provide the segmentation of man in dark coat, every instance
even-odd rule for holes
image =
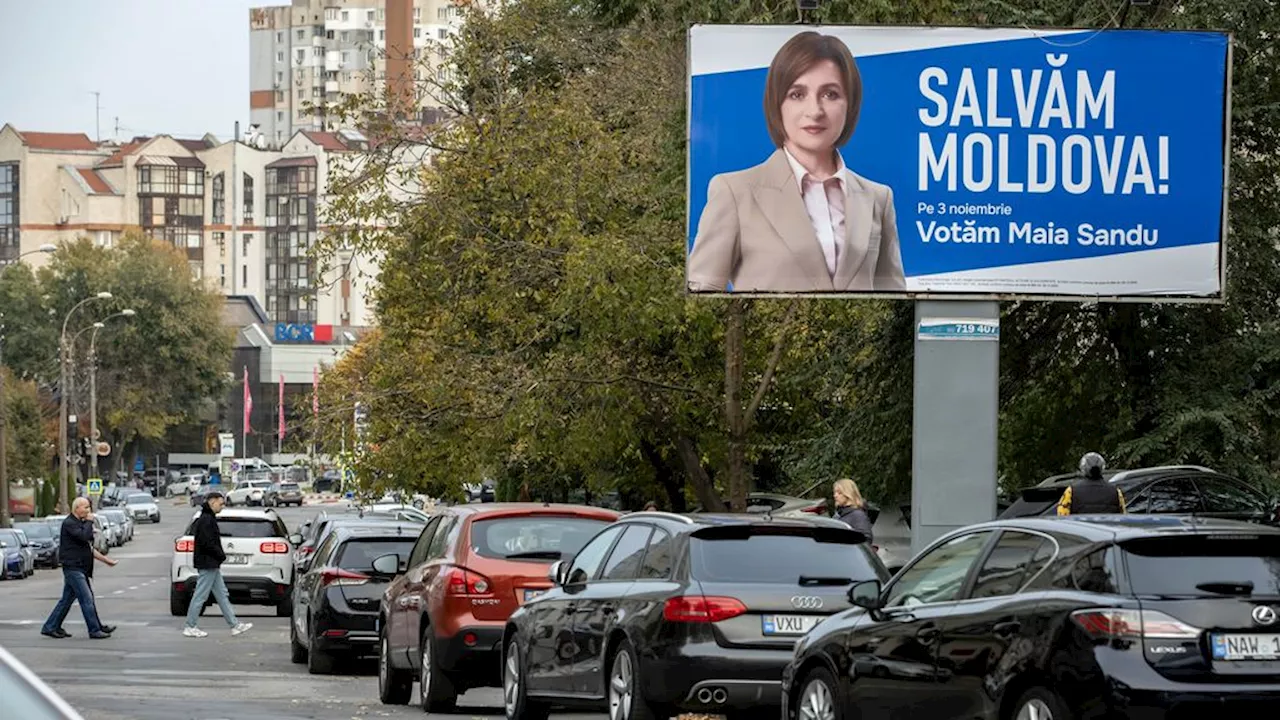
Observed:
[[[226,557],[222,544],[221,534],[216,515],[223,509],[224,497],[221,492],[213,491],[207,495],[200,514],[194,525],[193,556],[193,565],[198,572],[196,587],[190,602],[183,634],[188,637],[205,637],[208,633],[198,628],[198,621],[207,599],[212,594],[233,634],[238,635],[251,628],[253,624],[238,622],[229,600],[227,590],[220,568]]]
[[[73,501],[71,512],[64,520],[60,530],[60,546],[59,550],[64,580],[63,592],[57,604],[41,629],[41,635],[57,639],[71,636],[61,627],[73,603],[79,602],[89,635],[93,639],[110,638],[115,626],[104,626],[99,618],[90,582],[95,558],[112,567],[118,562],[101,554],[93,547],[94,533],[94,517],[89,500],[79,496]]]
[[[1091,451],[1082,457],[1079,465],[1082,478],[1067,488],[1061,497],[1057,506],[1057,515],[1064,516],[1086,514],[1123,514],[1127,512],[1126,501],[1120,489],[1106,482],[1103,475],[1106,465],[1102,456]]]

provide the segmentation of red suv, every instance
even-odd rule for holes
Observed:
[[[598,531],[620,517],[616,511],[586,506],[520,503],[504,504],[485,503],[447,508],[426,525],[404,564],[407,569],[391,583],[383,595],[379,616],[379,697],[384,704],[408,704],[415,678],[419,681],[422,708],[432,713],[454,708],[458,695],[472,688],[501,686],[501,640],[507,618],[526,601],[553,587],[547,572],[554,561],[572,558]]]

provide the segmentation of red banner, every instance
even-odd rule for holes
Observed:
[[[250,420],[253,406],[249,382],[249,377],[246,365],[243,374],[243,433],[247,437],[251,430]]]

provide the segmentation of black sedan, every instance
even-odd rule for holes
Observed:
[[[664,716],[684,711],[735,715],[764,713],[775,719],[780,701],[780,675],[800,637],[830,614],[850,607],[845,591],[855,582],[887,579],[887,572],[861,534],[842,523],[824,518],[775,518],[753,515],[676,515],[659,512],[632,513],[601,531],[570,560],[554,563],[550,575],[556,587],[521,606],[511,617],[503,634],[503,686],[507,718],[545,719],[551,703],[609,709],[613,719]]]
[[[1092,720],[1105,718],[1228,717],[1273,717],[1280,700],[1280,623],[1279,530],[1246,523],[1203,518],[1131,515],[1001,521],[968,527],[943,537],[911,561],[886,587],[875,581],[851,587],[850,600],[861,608],[834,616],[803,638],[784,674],[784,720],[863,720],[967,718],[989,720]]]
[[[24,531],[31,544],[30,550],[35,554],[35,566],[57,569],[60,565],[59,549],[60,541],[60,527],[52,527],[49,523],[37,520],[26,522],[16,523],[13,528]]]
[[[378,610],[383,591],[407,558],[422,530],[420,523],[369,522],[338,524],[318,546],[306,572],[297,577],[293,594],[294,603],[290,628],[292,662],[307,663],[309,672],[315,674],[332,672],[338,657],[360,657],[376,655],[378,644]],[[374,568],[374,560],[389,555],[394,565],[388,572],[380,572]]]

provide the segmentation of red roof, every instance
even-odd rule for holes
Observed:
[[[111,187],[94,169],[88,168],[77,168],[80,175],[95,194],[115,194],[115,192]]]
[[[133,141],[122,146],[113,154],[98,165],[103,166],[114,166],[121,165],[123,161],[123,157],[131,154],[144,144],[148,139],[142,139]]]
[[[18,131],[28,147],[42,150],[63,151],[92,151],[97,149],[97,145],[83,133],[66,133],[34,132]]]
[[[329,132],[307,131],[301,131],[306,137],[326,151],[339,152],[345,151],[349,149],[345,143],[337,133]]]
[[[176,141],[185,148],[193,152],[205,150],[210,148],[210,144],[203,139],[193,140],[195,139],[177,139]]]

